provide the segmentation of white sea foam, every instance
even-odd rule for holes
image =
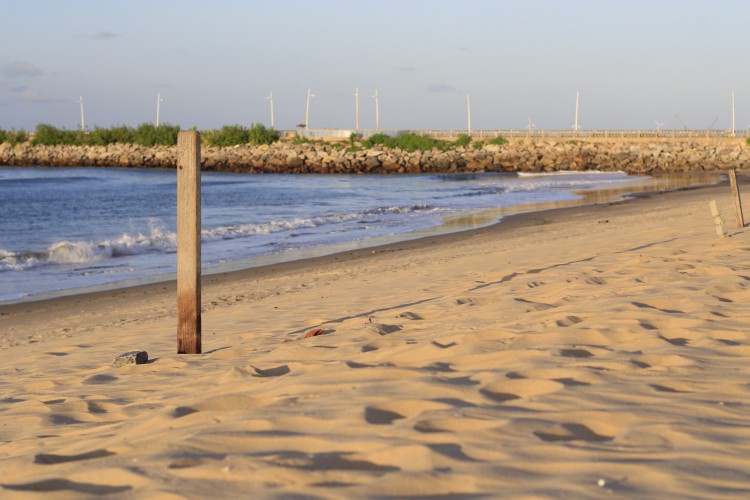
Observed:
[[[86,265],[113,258],[154,253],[175,253],[177,249],[177,235],[161,226],[157,221],[152,221],[149,233],[124,233],[120,237],[96,242],[84,241],[63,241],[52,244],[44,252],[16,252],[0,249],[0,271],[17,271],[51,265]],[[266,223],[230,225],[201,230],[201,240],[205,242],[261,236],[307,228],[315,228],[327,225],[335,226],[342,223],[358,220],[375,215],[404,214],[437,210],[427,205],[414,205],[416,206],[388,207],[347,214],[336,214],[318,217],[273,220]]]
[[[225,226],[202,230],[202,241],[213,241],[225,239],[233,239],[271,234],[307,228],[315,228],[327,225],[334,225],[375,215],[404,214],[436,210],[428,205],[416,205],[414,206],[380,208],[366,211],[346,214],[334,214],[326,216],[275,220],[263,223],[253,224],[244,224]]]

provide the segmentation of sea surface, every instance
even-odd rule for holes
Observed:
[[[590,173],[519,176],[509,174],[368,176],[364,175],[258,175],[203,172],[202,177],[202,266],[205,272],[232,270],[450,231],[496,222],[501,216],[467,217],[463,216],[532,203],[558,202],[580,198],[583,190],[620,188],[644,180],[621,173]],[[0,303],[37,299],[95,289],[110,288],[173,278],[176,268],[176,173],[172,170],[98,168],[46,168],[0,167]]]

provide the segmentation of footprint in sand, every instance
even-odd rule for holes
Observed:
[[[200,411],[218,411],[222,412],[243,411],[251,409],[255,410],[266,406],[274,402],[274,398],[269,398],[245,396],[222,396],[213,398],[187,406],[176,407],[172,414],[172,418],[181,418]]]
[[[659,384],[650,384],[651,387],[655,390],[659,392],[674,393],[689,393],[693,391],[682,390],[667,386],[666,386]]]
[[[366,328],[367,330],[382,336],[388,335],[402,330],[401,326],[393,324],[371,323],[367,323]]]
[[[683,338],[668,338],[662,335],[658,335],[659,338],[672,345],[680,347],[684,347],[689,345],[689,339]]]
[[[520,303],[527,304],[533,309],[531,310],[540,311],[551,309],[557,307],[557,306],[550,304],[541,302],[537,302],[521,298],[514,298],[515,301]]]
[[[599,277],[589,277],[584,280],[584,283],[594,285],[606,285],[607,281],[603,278]]]
[[[684,314],[684,311],[672,309],[662,308],[652,305],[646,303],[638,302],[631,302],[631,304],[639,308],[644,309],[651,309],[670,314]]]
[[[613,440],[615,437],[602,435],[598,434],[585,425],[574,423],[566,423],[561,425],[559,431],[549,432],[535,431],[533,434],[543,441],[548,442],[572,441],[599,442],[607,442]]]
[[[458,305],[462,305],[475,306],[480,304],[480,301],[478,299],[470,297],[463,297],[455,299],[455,304]]]
[[[280,366],[264,369],[253,366],[252,367],[256,373],[258,377],[276,377],[288,374],[292,371],[288,365],[280,365]]]
[[[399,400],[366,407],[364,417],[366,422],[377,425],[387,425],[392,423],[397,420],[418,416],[425,412],[452,408],[452,406],[446,403],[426,400]]]
[[[559,351],[561,356],[565,357],[580,358],[585,358],[592,357],[595,355],[589,351],[585,349],[579,348],[566,348]]]
[[[570,315],[563,319],[555,322],[558,327],[568,327],[582,322],[584,320],[577,316]]]
[[[37,454],[35,457],[34,464],[40,464],[51,465],[63,463],[82,461],[106,457],[116,455],[116,453],[103,449],[76,455]]]
[[[425,319],[424,318],[424,317],[418,314],[411,312],[404,312],[400,314],[397,317],[416,321]]]
[[[426,433],[453,432],[453,433],[481,431],[482,430],[496,428],[505,425],[507,421],[495,418],[484,420],[462,416],[460,417],[443,417],[429,418],[418,421],[414,426],[414,429],[419,432]]]
[[[510,379],[524,379],[531,378],[551,380],[560,383],[569,388],[574,387],[580,387],[591,386],[592,382],[586,381],[587,377],[591,381],[591,375],[588,370],[561,368],[542,368],[540,369],[533,369],[516,372],[510,372],[505,375]]]
[[[479,392],[492,401],[503,403],[509,401],[523,399],[528,399],[552,393],[560,390],[564,388],[563,384],[559,382],[549,380],[537,379],[517,378],[515,379],[505,379],[489,383],[482,387]]]
[[[112,382],[118,380],[118,377],[113,376],[104,374],[98,374],[100,375],[95,375],[87,378],[83,380],[83,384],[104,384]]]
[[[116,486],[79,482],[55,478],[57,479],[48,479],[29,483],[17,484],[0,484],[2,488],[13,491],[36,492],[56,492],[69,491],[97,496],[107,495],[125,492],[134,489],[128,485]]]

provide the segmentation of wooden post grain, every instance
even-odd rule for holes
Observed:
[[[200,134],[196,131],[180,131],[178,135],[177,156],[177,289],[178,312],[177,349],[178,354],[201,354],[201,293],[200,289],[201,261],[201,192],[200,169]]]
[[[736,169],[729,170],[729,177],[735,205],[736,210],[737,222],[737,228],[744,228],[745,224],[744,219],[740,194],[737,181],[737,176]]]

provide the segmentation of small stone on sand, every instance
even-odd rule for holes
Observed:
[[[319,328],[315,328],[307,332],[306,333],[303,338],[304,339],[325,334],[327,332],[323,329]]]
[[[148,355],[146,351],[131,351],[119,355],[115,358],[113,363],[114,367],[120,367],[128,365],[134,365],[145,364],[148,360]]]

